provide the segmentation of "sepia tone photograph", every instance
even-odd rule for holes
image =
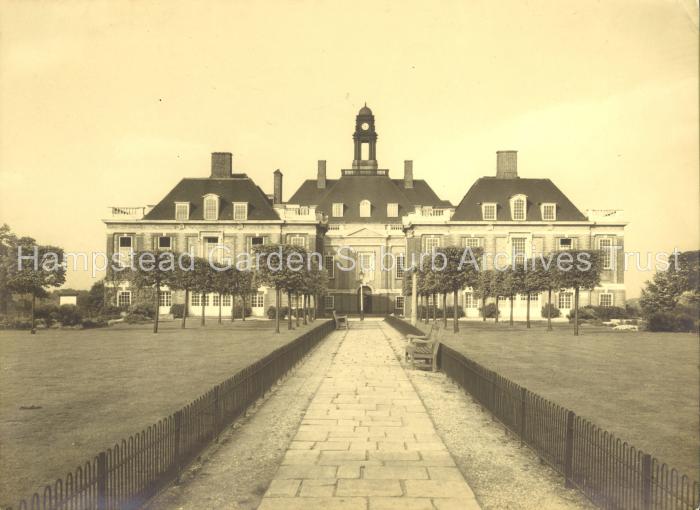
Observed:
[[[700,510],[700,200],[699,9],[698,0],[463,0],[420,1],[242,0],[0,0],[0,507],[4,510],[586,510]]]

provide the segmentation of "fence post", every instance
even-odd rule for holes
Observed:
[[[98,454],[97,459],[97,510],[107,510],[107,463],[106,452],[103,451]]]
[[[490,390],[491,395],[490,396],[490,409],[493,421],[495,421],[496,399],[496,373],[493,371],[489,371],[490,375],[489,379],[491,387]]]
[[[526,419],[526,395],[527,389],[521,386],[520,391],[520,398],[521,402],[520,409],[520,432],[521,446],[523,446],[525,437],[526,427],[525,423]]]
[[[174,417],[174,450],[173,454],[175,474],[175,479],[179,481],[179,479],[181,468],[181,440],[182,418],[182,410],[180,410],[175,412]]]
[[[644,454],[642,458],[642,510],[651,510],[652,506],[652,459],[650,454]]]
[[[565,488],[574,488],[573,479],[573,455],[574,433],[574,427],[575,413],[572,411],[568,411],[567,415],[565,440],[564,463]]]
[[[219,433],[219,425],[221,420],[220,417],[221,413],[220,406],[220,386],[216,385],[214,388],[214,402],[213,425],[213,435],[216,437]]]

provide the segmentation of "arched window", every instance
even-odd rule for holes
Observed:
[[[524,195],[515,195],[510,200],[512,220],[519,221],[524,221],[526,218],[526,203],[527,197]]]
[[[360,216],[363,217],[370,217],[371,215],[371,204],[369,200],[362,200],[360,203]]]
[[[204,196],[204,220],[218,220],[218,208],[219,200],[217,196],[212,194]]]

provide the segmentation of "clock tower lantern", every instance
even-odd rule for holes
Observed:
[[[375,130],[375,123],[374,116],[370,108],[365,104],[356,115],[356,122],[355,131],[353,135],[354,145],[354,150],[353,169],[358,170],[377,170],[378,166],[376,156],[376,148],[377,134]]]

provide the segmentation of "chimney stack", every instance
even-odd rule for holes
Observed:
[[[274,173],[274,179],[273,202],[275,204],[282,204],[282,192],[283,174],[278,168]]]
[[[496,176],[497,178],[508,179],[517,178],[517,151],[511,150],[506,151],[497,151],[497,171]]]
[[[413,160],[404,160],[404,189],[413,189]]]
[[[228,178],[232,177],[232,153],[226,152],[213,152],[211,155],[211,178]]]
[[[318,160],[317,175],[317,189],[326,189],[326,160]]]

